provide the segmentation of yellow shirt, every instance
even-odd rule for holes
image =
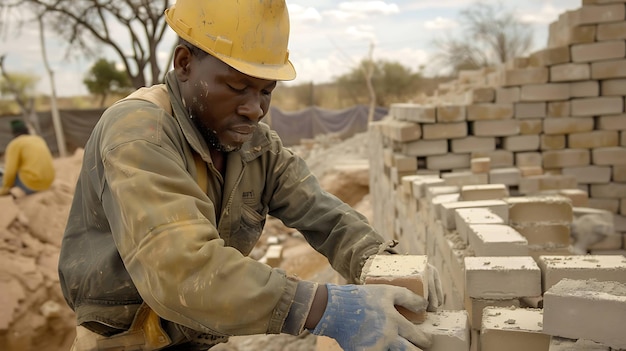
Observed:
[[[5,157],[5,167],[3,179],[3,190],[7,190],[13,187],[17,174],[24,185],[32,190],[39,191],[48,189],[51,185],[55,177],[55,172],[51,153],[44,139],[36,135],[21,135],[12,140],[7,146]]]

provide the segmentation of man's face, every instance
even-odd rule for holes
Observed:
[[[195,56],[188,51],[188,61],[180,60],[179,55],[187,55],[183,49],[176,52],[175,67],[181,86],[183,102],[189,113],[192,120],[199,129],[210,146],[218,151],[229,152],[238,150],[246,142],[251,139],[259,121],[265,116],[269,108],[272,92],[276,85],[276,81],[265,80],[245,75],[212,56],[208,55],[201,57]]]

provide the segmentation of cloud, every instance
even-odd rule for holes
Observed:
[[[556,20],[561,13],[563,13],[563,9],[561,8],[558,9],[550,4],[544,4],[539,11],[528,11],[520,13],[519,17],[520,21],[527,23],[540,24],[548,24]]]
[[[454,28],[458,26],[458,23],[454,20],[447,18],[440,17],[436,17],[434,20],[426,21],[423,26],[427,29],[435,30],[448,29]]]
[[[366,19],[372,16],[381,15],[387,15],[399,13],[399,7],[395,4],[382,1],[354,1],[350,2],[340,2],[337,9],[325,11],[327,15],[338,20],[343,21],[363,19]]]
[[[346,29],[345,33],[351,38],[356,40],[365,39],[371,42],[376,42],[376,36],[374,32],[374,28],[370,25],[358,25],[356,26],[350,26]]]
[[[294,23],[308,24],[309,23],[317,23],[321,21],[322,17],[320,13],[313,7],[306,7],[301,5],[295,4],[289,4],[288,8],[290,20]]]

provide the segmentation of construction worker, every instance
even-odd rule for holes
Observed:
[[[86,145],[83,163],[62,244],[59,267],[62,291],[77,317],[77,337],[71,350],[206,350],[233,335],[284,333],[296,335],[308,330],[314,334],[332,337],[346,350],[419,350],[430,345],[432,337],[398,313],[394,304],[416,311],[427,309],[428,301],[404,288],[387,285],[356,285],[364,264],[370,256],[392,250],[359,213],[322,189],[302,159],[281,144],[281,139],[260,120],[266,115],[276,81],[293,79],[296,73],[288,57],[289,17],[284,0],[179,0],[165,12],[167,24],[181,37],[165,84],[140,89],[105,111]],[[268,214],[299,230],[316,250],[325,255],[333,266],[352,285],[320,284],[300,279],[247,257],[257,242]],[[431,307],[437,306],[441,291],[431,291]]]
[[[30,135],[26,124],[20,120],[13,120],[11,123],[11,128],[14,138],[6,147],[4,168],[2,172],[1,181],[0,195],[5,195],[12,194],[16,197],[30,194],[48,189],[55,179],[55,171],[53,163],[53,158],[45,140],[41,137],[37,135]]]

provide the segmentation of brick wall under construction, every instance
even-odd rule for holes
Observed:
[[[428,255],[428,262],[438,267],[446,297],[444,310],[467,311],[472,350],[501,350],[505,342],[507,350],[595,350],[626,349],[626,338],[615,323],[623,323],[626,309],[626,119],[626,0],[584,0],[580,8],[563,14],[551,25],[547,48],[497,67],[461,72],[456,80],[441,85],[435,95],[422,104],[409,103],[393,104],[386,119],[370,124],[370,191],[376,229],[389,239],[398,239],[401,254]],[[576,245],[571,232],[587,215],[607,220],[602,228],[588,226],[588,245]],[[572,291],[594,292],[591,300],[575,295]],[[531,328],[514,322],[525,318],[534,321]],[[503,314],[510,317],[501,323],[489,321]],[[570,324],[571,318],[562,318],[577,313],[583,316]],[[470,349],[469,343],[458,343],[458,350]]]

